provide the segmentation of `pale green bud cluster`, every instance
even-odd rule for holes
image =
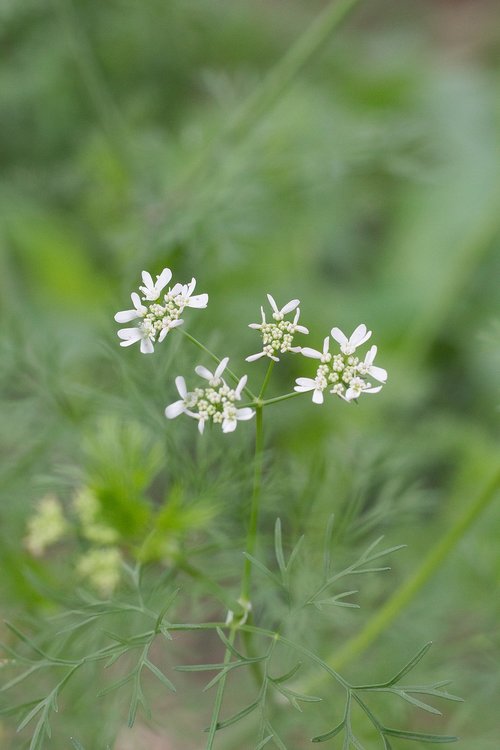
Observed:
[[[66,535],[69,525],[64,516],[61,505],[57,498],[53,495],[47,495],[39,501],[37,509],[34,515],[28,522],[28,531],[25,541],[26,547],[33,555],[38,556],[42,555],[48,547],[60,541]]]
[[[120,551],[115,547],[108,547],[99,549],[92,549],[80,557],[77,564],[77,573],[83,578],[87,579],[92,586],[103,595],[109,595],[114,591],[120,580],[121,575],[122,559]]]

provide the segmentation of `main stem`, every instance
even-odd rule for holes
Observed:
[[[263,455],[263,407],[259,405],[256,408],[256,429],[255,448],[253,488],[250,515],[246,544],[246,551],[248,555],[253,555],[255,551],[260,505],[262,481]],[[243,602],[248,602],[250,593],[251,570],[252,564],[250,559],[246,556],[244,566],[241,590],[241,598]]]
[[[263,398],[271,376],[275,361],[271,360],[269,364],[259,395],[256,401],[256,427],[254,469],[253,488],[249,523],[246,544],[246,550],[247,556],[245,559],[241,591],[241,601],[247,603],[249,601],[252,562],[247,555],[253,555],[255,551],[260,507],[262,481],[263,459],[264,446],[263,423]]]

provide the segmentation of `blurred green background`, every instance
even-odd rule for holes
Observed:
[[[150,357],[119,347],[113,313],[126,308],[144,267],[156,274],[169,265],[178,281],[197,277],[199,291],[211,295],[208,311],[190,311],[186,329],[224,356],[258,388],[265,365],[244,363],[242,358],[258,350],[256,334],[248,328],[270,291],[281,305],[298,296],[310,346],[317,347],[334,324],[350,333],[360,321],[371,327],[390,380],[379,396],[363,398],[358,407],[331,400],[320,409],[307,396],[273,407],[267,439],[269,451],[263,529],[269,532],[280,514],[289,543],[305,532],[310,542],[310,567],[330,511],[338,513],[340,557],[347,560],[379,534],[409,547],[392,560],[393,572],[361,584],[361,609],[333,621],[322,613],[313,639],[324,657],[364,624],[473,499],[498,466],[500,342],[500,8],[495,0],[363,0],[298,75],[255,109],[241,109],[326,4],[293,0],[51,0],[0,0],[0,236],[1,520],[2,614],[38,635],[58,608],[56,590],[68,595],[75,587],[74,543],[35,561],[23,545],[27,523],[41,497],[54,492],[66,507],[82,482],[109,493],[111,509],[128,491],[130,503],[111,521],[140,537],[142,513],[127,517],[130,508],[167,498],[172,545],[183,545],[218,577],[240,564],[253,426],[242,423],[233,439],[215,432],[200,442],[190,421],[165,422],[162,409],[177,397],[172,380],[205,360],[175,333]],[[444,707],[445,719],[423,718],[401,710],[394,721],[462,736],[461,748],[498,750],[500,519],[497,496],[426,586],[367,652],[344,668],[348,674],[382,678],[430,639],[436,643],[420,669],[429,681],[449,678],[465,702]],[[56,723],[51,748],[69,747],[69,735],[80,736],[89,748],[197,748],[211,706],[193,728],[191,716],[200,696],[180,692],[177,721],[164,721],[120,735],[123,705],[98,708],[90,676],[86,697],[68,702]],[[290,356],[277,369],[268,395],[286,392],[308,364]],[[3,748],[24,748],[29,734],[14,735],[12,718],[2,722]],[[208,538],[213,546],[207,563],[201,551]],[[300,734],[289,747],[308,747]],[[203,618],[203,592],[199,592],[198,617]],[[45,690],[32,679],[35,698]]]

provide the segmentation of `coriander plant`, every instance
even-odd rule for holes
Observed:
[[[144,496],[145,488],[161,468],[162,455],[142,438],[140,425],[124,434],[121,426],[107,426],[111,440],[123,448],[123,477],[115,477],[118,489],[111,504],[95,478],[77,489],[70,519],[55,496],[45,496],[27,527],[26,546],[36,558],[55,544],[78,545],[77,573],[86,584],[52,619],[54,638],[30,638],[14,624],[8,625],[19,646],[5,644],[6,666],[14,672],[2,688],[9,694],[41,674],[48,693],[7,707],[10,713],[19,714],[18,731],[25,733],[30,750],[52,747],[54,716],[72,685],[91,682],[96,703],[116,695],[118,715],[123,701],[128,703],[128,724],[131,728],[140,712],[147,716],[174,706],[178,673],[211,673],[202,691],[213,691],[212,709],[209,717],[196,716],[200,748],[246,747],[255,750],[273,746],[281,750],[304,747],[302,738],[347,750],[396,749],[402,740],[440,744],[455,742],[456,737],[433,732],[408,730],[388,724],[379,698],[395,697],[432,715],[441,713],[428,699],[461,700],[445,690],[446,682],[407,682],[407,678],[429,649],[428,642],[393,675],[363,682],[349,680],[316,649],[314,633],[326,614],[356,608],[351,580],[389,570],[384,561],[402,547],[381,547],[382,538],[375,539],[360,556],[343,565],[334,564],[336,522],[333,515],[326,519],[320,566],[308,566],[307,538],[286,539],[283,531],[287,497],[279,497],[280,515],[273,520],[273,555],[262,555],[262,506],[266,504],[266,481],[276,466],[268,461],[264,415],[290,399],[312,394],[313,407],[329,408],[333,422],[336,408],[349,408],[365,394],[378,394],[389,378],[385,369],[374,364],[377,346],[363,350],[373,333],[360,323],[349,337],[334,325],[328,337],[301,324],[298,298],[280,306],[269,293],[270,314],[261,306],[261,322],[248,324],[262,339],[245,361],[269,360],[262,382],[255,385],[224,350],[222,357],[185,330],[193,309],[209,308],[208,293],[194,295],[196,281],[170,284],[174,274],[166,267],[155,278],[144,270],[139,291],[131,293],[133,308],[116,313],[116,322],[133,324],[118,331],[122,348],[139,342],[141,353],[161,357],[154,345],[170,346],[173,337],[182,337],[202,352],[194,367],[196,378],[177,374],[174,381],[179,398],[165,406],[163,428],[175,440],[178,416],[196,420],[201,441],[210,441],[220,429],[229,442],[240,421],[254,443],[251,502],[238,505],[238,519],[245,541],[239,555],[241,565],[212,574],[210,559],[219,552],[204,537],[204,526],[211,518],[185,506],[181,493],[155,509]],[[274,368],[290,355],[298,358],[300,375],[286,393],[266,398]],[[180,634],[200,637],[199,650],[208,659],[186,663],[177,645]],[[203,595],[198,607],[191,606],[188,579]],[[150,699],[149,677],[156,679],[165,697]],[[73,727],[66,744],[82,750],[78,727]],[[115,736],[101,736],[97,750],[111,745]],[[227,330],[224,337],[228,348],[237,331]],[[246,465],[241,463],[241,487],[245,487]],[[200,682],[193,680],[189,690],[200,691]],[[228,746],[224,729],[233,730]],[[316,347],[303,346],[307,335]],[[299,711],[300,724],[290,716]],[[208,654],[221,654],[215,661]]]

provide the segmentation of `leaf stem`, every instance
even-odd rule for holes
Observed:
[[[209,729],[209,733],[207,741],[206,750],[212,750],[216,731],[217,731],[221,707],[227,678],[227,671],[219,681]],[[226,666],[230,661],[232,653],[230,648],[226,646],[224,658],[224,665]],[[234,644],[236,632],[235,628],[231,628],[228,640],[231,646]]]
[[[221,361],[221,358],[220,358],[197,339],[181,327],[178,329],[188,340],[213,359],[218,365]],[[253,402],[257,400],[257,396],[246,386],[242,389]],[[226,367],[226,371],[236,384],[240,379],[233,371]]]
[[[243,406],[254,407],[259,405],[263,407],[284,401],[298,396],[303,395],[302,392],[295,392],[295,391],[283,395],[264,400],[255,399],[248,403]]]

